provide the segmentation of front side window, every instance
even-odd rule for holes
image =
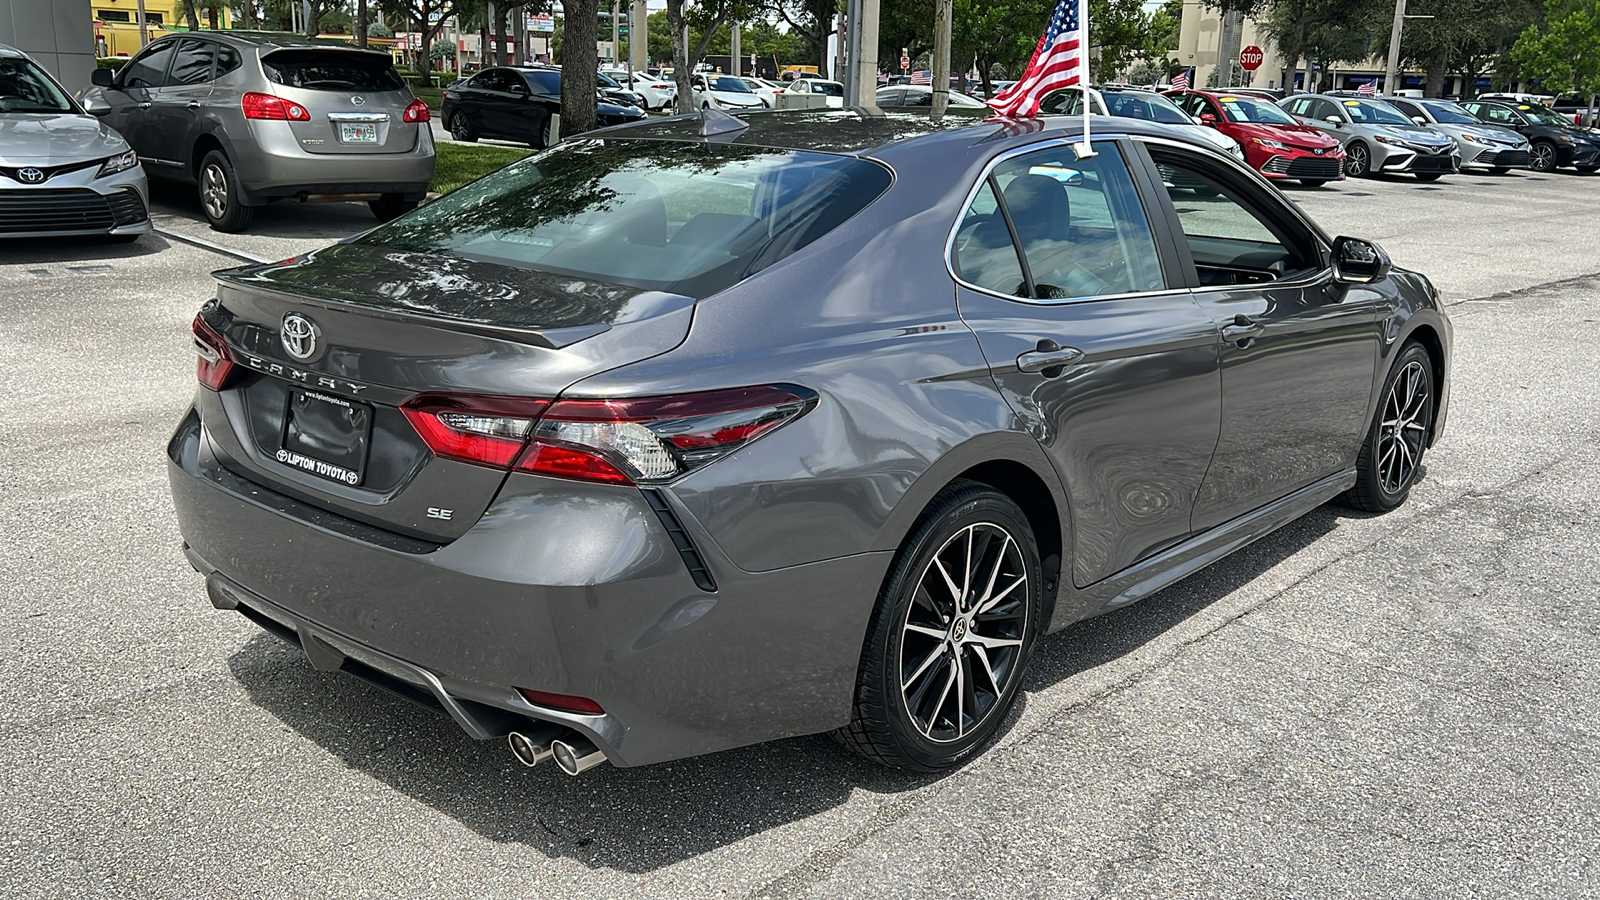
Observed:
[[[1275,215],[1265,200],[1217,175],[1209,165],[1162,148],[1151,148],[1203,286],[1266,283],[1318,266],[1319,258],[1311,235],[1284,215]]]
[[[703,297],[723,289],[811,243],[857,213],[885,191],[893,178],[885,167],[863,159],[819,153],[697,143],[614,139],[579,141],[509,167],[450,194],[358,239],[358,243],[461,257],[597,281]]]
[[[120,82],[124,88],[157,88],[166,84],[166,71],[177,47],[176,39],[154,44],[124,67]]]
[[[69,113],[74,111],[73,104],[66,94],[31,60],[18,57],[0,58],[0,113]]]
[[[541,69],[525,73],[527,82],[536,92],[552,96],[561,96],[561,85],[560,72],[556,70]]]
[[[1080,160],[1069,144],[1029,153],[1005,161],[994,169],[990,179],[1005,213],[998,216],[986,210],[982,190],[964,218],[960,233],[969,234],[969,244],[957,248],[960,271],[982,272],[987,284],[967,278],[969,282],[1000,293],[1046,300],[1070,299],[1164,290],[1166,286],[1154,238],[1120,149],[1112,142],[1099,142],[1096,155]],[[1006,213],[1026,266],[1023,279],[1015,289],[1004,289],[1011,274],[1004,266],[1003,256],[988,251],[996,236],[994,220],[1003,225]],[[967,246],[976,254],[969,262]]]
[[[211,79],[214,46],[208,42],[191,39],[183,39],[175,56],[171,69],[171,82],[175,85],[196,85],[203,84]]]

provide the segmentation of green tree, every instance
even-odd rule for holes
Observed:
[[[1538,80],[1547,90],[1558,93],[1574,93],[1592,98],[1600,92],[1600,0],[1547,0],[1545,26],[1529,25],[1515,41],[1510,54],[1524,76]]]

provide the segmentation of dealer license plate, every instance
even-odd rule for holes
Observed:
[[[376,123],[339,123],[340,135],[340,140],[345,143],[376,143],[378,139]]]
[[[282,445],[276,455],[278,461],[318,476],[351,486],[359,486],[367,457],[374,413],[369,405],[302,388],[293,388],[290,393]]]

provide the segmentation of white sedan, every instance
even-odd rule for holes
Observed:
[[[919,85],[905,84],[879,88],[876,95],[878,106],[882,108],[913,107],[932,107],[932,91],[930,85]],[[947,105],[951,108],[986,108],[986,104],[972,96],[952,90],[947,93]]]
[[[739,78],[729,75],[712,73],[697,74],[692,79],[694,107],[702,109],[713,108],[728,110],[762,109],[767,104]]]
[[[630,75],[628,71],[623,69],[602,69],[601,73],[609,76],[639,95],[645,102],[646,108],[650,110],[664,109],[671,106],[676,96],[676,85],[672,81],[670,74],[662,77],[654,77],[645,72],[635,72]]]
[[[770,108],[776,108],[778,104],[777,98],[785,92],[785,88],[771,82],[758,78],[746,76],[741,76],[741,80]]]
[[[814,78],[800,78],[788,83],[785,90],[792,93],[805,94],[819,94],[826,97],[826,107],[839,108],[844,105],[844,86],[841,82]]]

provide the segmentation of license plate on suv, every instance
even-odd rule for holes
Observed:
[[[341,143],[377,143],[377,123],[351,123],[345,122],[339,124]]]
[[[351,486],[359,486],[367,457],[374,412],[369,405],[301,388],[295,388],[290,392],[282,445],[276,455],[278,461],[318,476]]]

